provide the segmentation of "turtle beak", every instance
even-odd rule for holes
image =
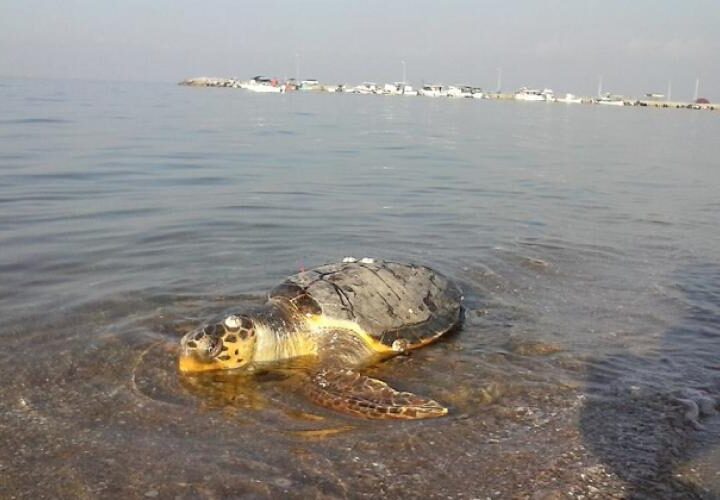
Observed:
[[[181,352],[183,357],[191,356],[196,357],[199,361],[208,362],[212,361],[215,357],[219,355],[222,350],[223,342],[220,336],[215,334],[218,326],[214,326],[191,332],[185,335],[181,341]]]
[[[216,358],[222,350],[223,342],[218,336],[206,335],[202,330],[190,332],[181,341],[181,350],[178,361],[178,365],[180,372],[189,374],[216,370],[220,368]]]

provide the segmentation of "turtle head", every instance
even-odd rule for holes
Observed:
[[[192,331],[185,335],[181,341],[181,352],[179,360],[179,370],[184,373],[194,373],[207,371],[236,369],[244,367],[252,360],[256,340],[253,320],[246,316],[238,315],[230,315],[221,322],[208,325],[201,329]]]

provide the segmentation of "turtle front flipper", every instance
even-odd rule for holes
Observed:
[[[344,369],[323,369],[313,375],[306,386],[308,395],[315,403],[337,411],[371,419],[420,419],[440,417],[447,414],[448,410],[437,402],[408,392],[399,392],[380,380],[365,376],[355,371]]]

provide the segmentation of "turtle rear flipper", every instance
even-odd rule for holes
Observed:
[[[368,377],[351,370],[341,369],[323,369],[313,375],[306,386],[308,395],[315,403],[337,411],[371,419],[419,419],[439,417],[447,414],[448,410],[437,402],[408,392],[399,392],[380,380]]]

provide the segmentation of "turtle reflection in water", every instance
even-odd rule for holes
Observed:
[[[254,311],[229,315],[221,321],[189,333],[182,338],[179,365],[180,372],[188,375],[217,370],[233,370],[257,373],[275,369],[299,368],[306,377],[302,386],[305,393],[316,403],[337,411],[367,418],[384,419],[417,419],[437,417],[447,414],[447,408],[430,399],[410,393],[397,391],[382,381],[364,375],[360,372],[365,368],[402,353],[425,346],[461,324],[463,318],[462,293],[449,279],[424,266],[366,259],[345,258],[341,263],[329,264],[291,276],[270,292],[267,303]]]

